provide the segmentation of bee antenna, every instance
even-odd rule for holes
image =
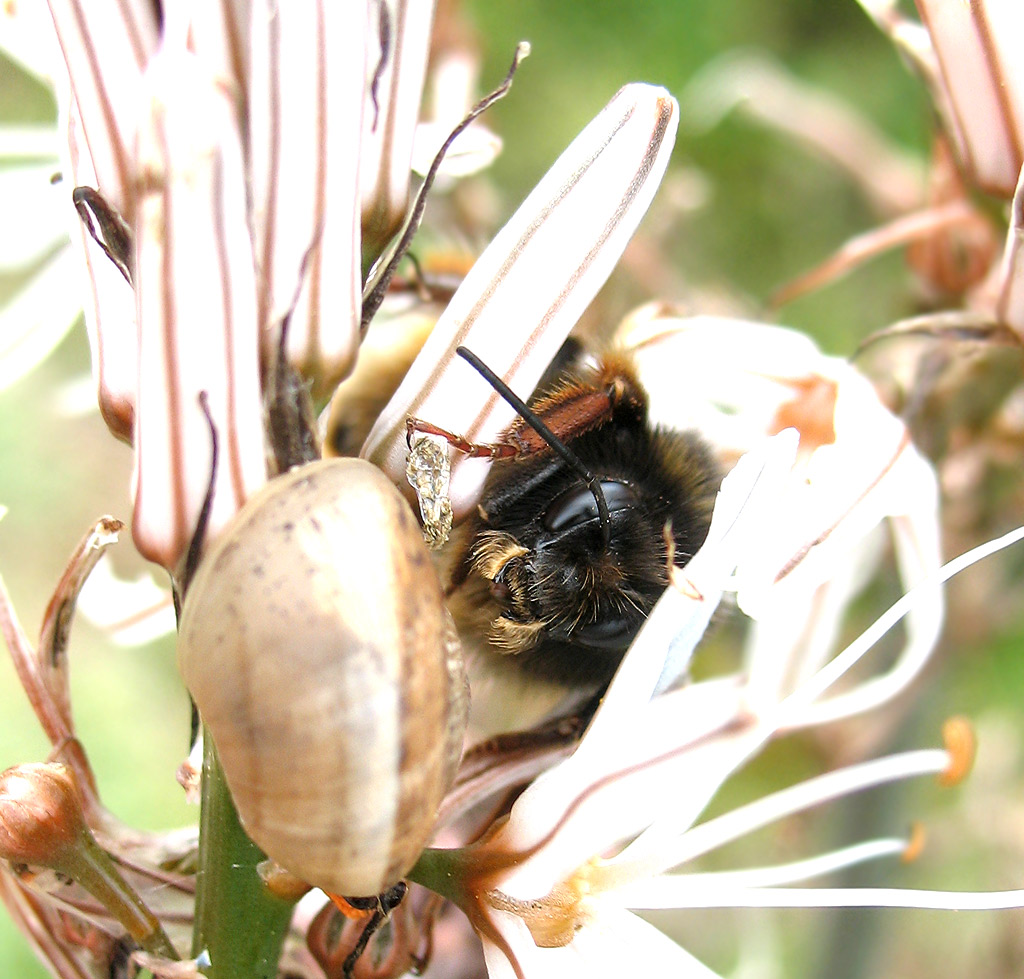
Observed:
[[[464,346],[456,348],[456,353],[470,364],[549,446],[584,482],[594,497],[600,519],[603,544],[606,549],[610,539],[610,518],[607,503],[599,479],[586,468],[576,454],[571,451],[550,429],[533,410],[528,407],[478,356]]]

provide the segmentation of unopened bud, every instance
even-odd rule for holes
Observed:
[[[117,870],[109,855],[100,847],[86,824],[79,791],[71,770],[60,763],[27,763],[7,769],[0,776],[0,857],[16,865],[40,866],[52,869],[74,880],[107,908],[144,950],[167,959],[178,959],[177,954],[159,922]]]
[[[71,770],[60,763],[29,763],[12,767],[0,774],[0,856],[13,863],[49,867],[60,870],[69,852],[79,845],[86,828],[80,795]]]

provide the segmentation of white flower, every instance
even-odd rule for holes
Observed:
[[[863,636],[787,694],[772,700],[756,689],[758,670],[711,679],[660,694],[655,691],[667,650],[675,643],[684,659],[691,654],[730,579],[730,571],[757,553],[759,529],[785,495],[796,439],[785,431],[765,451],[745,456],[724,482],[707,543],[675,580],[634,643],[583,739],[570,757],[535,780],[516,801],[507,821],[480,843],[460,851],[434,851],[421,862],[422,878],[461,906],[482,938],[491,979],[620,975],[627,966],[649,974],[711,976],[715,974],[630,909],[731,907],[888,906],[960,909],[1014,907],[1024,904],[1024,890],[988,894],[880,889],[846,890],[789,887],[849,865],[907,853],[913,841],[899,838],[869,840],[788,864],[709,874],[690,867],[706,853],[781,818],[886,782],[932,773],[950,785],[970,767],[973,743],[965,721],[948,723],[945,748],[906,752],[828,772],[702,822],[700,818],[724,781],[776,735],[807,722],[809,707],[822,703],[839,678],[864,657],[874,642],[943,580],[979,558],[1024,537],[1024,528],[958,559],[911,591]]]
[[[18,291],[0,309],[0,390],[7,387],[28,373],[58,345],[77,320],[81,307],[80,299],[66,285],[76,274],[74,257],[67,237],[61,197],[69,191],[60,179],[59,142],[55,126],[0,124],[0,202],[7,227],[17,229],[17,234],[5,234],[0,242],[0,271],[15,276],[37,266]],[[38,4],[10,4],[0,10],[0,48],[43,84],[51,84],[50,71],[56,51],[46,11]]]

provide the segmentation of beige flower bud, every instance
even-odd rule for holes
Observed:
[[[70,769],[59,763],[31,763],[10,767],[0,775],[0,856],[14,863],[50,867],[62,863],[69,850],[78,845],[86,829],[79,792]]]

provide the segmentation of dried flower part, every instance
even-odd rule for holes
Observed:
[[[693,76],[680,96],[681,114],[686,129],[702,131],[718,125],[724,116],[734,111],[785,134],[844,171],[879,214],[888,216],[904,213],[918,204],[922,179],[921,163],[915,156],[897,146],[872,120],[855,112],[847,102],[794,74],[781,62],[762,52],[743,49],[717,56]]]
[[[424,538],[430,548],[435,549],[444,545],[448,540],[452,527],[452,507],[448,496],[450,479],[450,465],[447,442],[421,433],[415,433],[408,457],[406,472],[407,480],[415,490],[424,527]]]
[[[419,117],[434,10],[434,0],[382,0],[371,5],[371,22],[366,33],[367,42],[366,63],[368,99],[362,126],[360,160],[363,234],[369,256],[376,257],[403,225],[408,202],[414,134]]]
[[[0,856],[13,863],[61,869],[69,851],[78,845],[87,831],[79,792],[70,769],[60,763],[35,763],[12,767],[0,774]]]
[[[139,392],[136,433],[134,538],[143,556],[174,570],[189,546],[211,479],[211,422],[218,438],[220,457],[208,530],[214,536],[265,478],[255,281],[247,219],[243,158],[233,99],[191,53],[164,49],[151,63],[146,75],[147,112],[138,147],[141,186],[135,268],[140,337]],[[210,421],[200,405],[200,392],[207,393]]]
[[[568,333],[613,268],[652,199],[668,161],[677,125],[676,102],[661,88],[640,84],[626,86],[573,142],[481,256],[455,294],[399,388],[371,432],[361,454],[378,464],[398,483],[406,468],[406,419],[411,415],[476,442],[493,441],[513,421],[514,413],[454,351],[461,345],[467,346],[522,396],[531,392]],[[456,521],[474,506],[488,469],[487,461],[456,458],[452,468],[452,505]]]
[[[921,235],[907,248],[907,261],[928,286],[943,295],[960,296],[982,283],[991,270],[999,252],[999,234],[993,222],[973,205],[963,175],[957,165],[948,139],[941,135],[934,140],[928,176],[927,209],[918,219],[934,218],[932,228],[923,227]]]
[[[71,707],[67,650],[69,632],[79,592],[105,549],[117,540],[123,525],[113,517],[103,517],[96,522],[71,555],[44,614],[38,647],[34,648],[21,627],[3,583],[0,578],[0,629],[11,655],[16,673],[39,723],[53,748],[53,757],[61,759],[72,772],[88,820],[92,825],[116,832],[115,821],[100,805],[94,776],[84,748],[78,738]]]
[[[79,594],[107,547],[117,542],[119,534],[125,524],[110,516],[101,518],[85,536],[71,556],[46,610],[40,632],[38,660],[41,672],[62,716],[66,719],[70,732],[72,715],[68,679],[68,661],[67,652],[70,630]]]
[[[360,250],[359,155],[354,149],[364,113],[366,3],[281,4],[265,2],[255,5],[252,49],[249,132],[254,208],[253,223],[260,288],[258,321],[263,327],[264,357],[273,364],[282,323],[286,321],[288,360],[313,382],[315,395],[326,393],[351,369],[358,348],[362,285],[358,258]]]

